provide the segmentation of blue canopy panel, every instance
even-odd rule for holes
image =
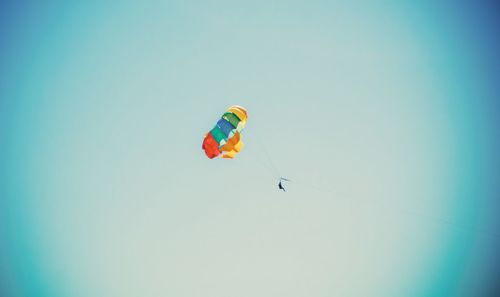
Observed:
[[[227,137],[229,137],[232,130],[236,129],[235,128],[232,124],[225,119],[221,118],[217,123],[217,125],[220,129],[225,135]]]

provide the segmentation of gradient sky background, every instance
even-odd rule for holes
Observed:
[[[500,11],[496,5],[456,1],[451,6],[421,1],[376,4],[346,1],[168,1],[112,4],[106,1],[73,3],[15,1],[0,4],[0,295],[5,297],[172,296],[312,296],[493,296],[500,276],[500,156],[500,82]],[[244,132],[245,149],[233,160],[208,160],[201,149],[202,138],[228,106],[237,104],[247,107],[250,119]],[[280,174],[293,180],[284,194],[275,187]]]

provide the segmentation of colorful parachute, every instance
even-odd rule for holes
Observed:
[[[212,159],[220,155],[223,158],[233,158],[242,149],[243,145],[240,134],[246,123],[247,119],[247,112],[245,108],[237,105],[233,105],[224,113],[222,117],[217,123],[212,130],[209,131],[205,136],[202,146],[203,149],[208,158]]]

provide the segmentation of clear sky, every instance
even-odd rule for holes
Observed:
[[[418,1],[378,4],[342,1],[178,1],[90,4],[83,0],[80,4],[32,3],[1,4],[0,57],[0,293],[7,297],[28,296],[172,296],[326,297],[337,296],[492,296],[500,262],[499,201],[499,110],[498,8],[485,5],[468,6],[459,1],[451,7]],[[234,160],[207,159],[200,147],[205,133],[210,130],[224,111],[233,103],[246,107],[250,116],[242,137],[246,146]],[[290,178],[286,194],[276,189],[279,176]]]

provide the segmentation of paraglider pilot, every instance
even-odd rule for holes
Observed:
[[[280,180],[278,185],[279,189],[284,191],[285,193],[286,191],[283,186],[281,182],[281,180]]]
[[[280,177],[279,181],[278,186],[279,189],[284,191],[285,192],[286,192],[285,188],[283,186],[282,181],[291,181],[291,180],[284,178]]]

